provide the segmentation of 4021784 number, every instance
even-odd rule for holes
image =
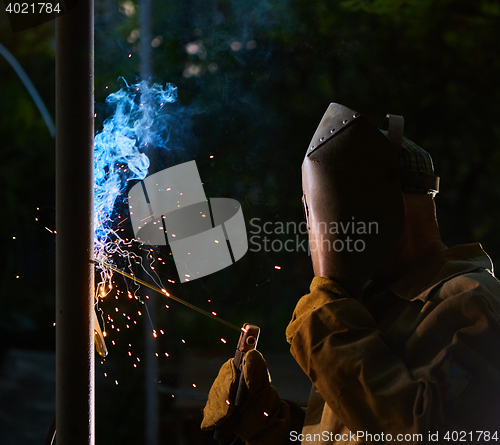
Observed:
[[[45,14],[60,13],[61,9],[59,3],[9,3],[6,8],[6,12],[10,14]]]
[[[458,431],[448,431],[443,437],[444,440],[454,442],[466,442],[470,443],[481,442],[481,443],[490,441],[494,442],[498,442],[498,431],[485,431],[479,430],[474,432]]]

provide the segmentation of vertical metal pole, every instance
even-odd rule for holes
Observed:
[[[56,224],[57,231],[56,260],[56,422],[57,429],[56,444],[61,445],[94,445],[94,383],[93,310],[94,288],[93,267],[90,260],[93,256],[93,76],[93,0],[79,0],[73,9],[56,19]]]

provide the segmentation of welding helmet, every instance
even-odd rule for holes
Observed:
[[[403,116],[387,115],[381,130],[377,128],[361,114],[344,106],[332,102],[324,115],[307,150],[302,166],[303,200],[309,234],[309,245],[315,275],[334,278],[341,282],[356,281],[361,287],[400,241],[404,230],[405,214],[403,193],[437,193],[439,180],[433,173],[432,161],[429,154],[403,136]]]

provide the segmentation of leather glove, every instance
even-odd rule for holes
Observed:
[[[208,400],[203,412],[204,416],[201,426],[202,430],[211,430],[222,427],[225,431],[233,431],[248,444],[255,445],[276,445],[289,443],[290,432],[294,426],[301,428],[303,420],[302,415],[295,412],[287,402],[281,401],[275,388],[270,385],[271,381],[266,362],[260,353],[254,349],[245,354],[243,362],[244,383],[246,387],[243,402],[236,408],[234,401],[238,384],[237,372],[232,359],[226,362],[222,367],[210,390]]]

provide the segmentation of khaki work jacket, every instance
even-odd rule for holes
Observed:
[[[291,433],[290,442],[306,444],[363,444],[404,443],[408,444],[497,443],[500,439],[500,283],[494,276],[491,260],[478,244],[456,246],[446,250],[410,273],[382,293],[359,300],[350,297],[329,278],[315,278],[302,308],[299,302],[287,331],[292,354],[313,383],[303,430]]]

